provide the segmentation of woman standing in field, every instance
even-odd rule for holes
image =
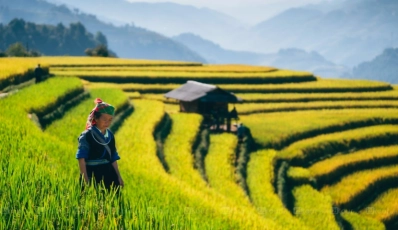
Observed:
[[[125,186],[119,171],[117,162],[120,158],[116,150],[115,139],[111,131],[108,129],[113,119],[115,108],[111,105],[104,102],[98,98],[94,102],[96,105],[89,115],[86,124],[86,130],[82,132],[78,140],[79,144],[76,156],[79,162],[80,173],[86,183],[89,183],[93,177],[96,183],[103,183],[107,189],[114,187]]]

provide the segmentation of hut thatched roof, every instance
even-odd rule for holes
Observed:
[[[233,103],[238,102],[243,100],[239,98],[232,93],[225,91],[218,87],[214,85],[206,84],[194,81],[188,81],[180,87],[169,92],[164,95],[167,98],[171,98],[176,99],[182,101],[189,102],[194,101],[200,99],[200,101],[225,102]]]

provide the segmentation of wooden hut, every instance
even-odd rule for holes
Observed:
[[[228,108],[228,103],[237,103],[243,100],[239,98],[232,93],[225,91],[218,87],[214,85],[206,84],[194,81],[187,81],[187,83],[178,88],[173,90],[163,95],[167,98],[175,99],[179,101],[180,108],[180,112],[197,113],[204,115],[205,119],[210,120],[217,120],[217,123],[223,123],[224,119],[229,119],[228,124],[229,127],[231,117]]]

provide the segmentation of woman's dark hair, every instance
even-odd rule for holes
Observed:
[[[101,116],[103,114],[97,111],[94,111],[94,117],[95,119],[99,119]]]

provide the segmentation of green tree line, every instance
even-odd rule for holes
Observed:
[[[61,23],[55,26],[51,25],[41,25],[29,22],[26,22],[22,19],[14,19],[6,25],[0,24],[0,55],[17,56],[36,56],[40,54],[57,56],[61,55],[82,56],[86,54],[90,56],[98,54],[92,51],[99,47],[107,49],[107,39],[101,32],[97,32],[95,35],[87,31],[83,24],[79,22],[71,23],[68,28]],[[105,52],[108,56],[112,56],[112,52]]]

